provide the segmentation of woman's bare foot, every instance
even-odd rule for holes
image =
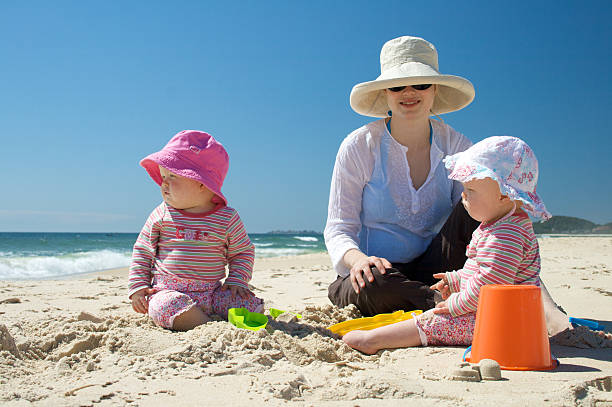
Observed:
[[[341,339],[349,346],[357,350],[366,354],[375,354],[379,349],[372,343],[371,336],[371,332],[367,331],[356,330],[346,333]]]

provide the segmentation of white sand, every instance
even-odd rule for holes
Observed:
[[[231,405],[290,404],[320,406],[381,406],[414,404],[427,406],[574,405],[612,406],[612,347],[588,330],[561,340],[579,347],[551,345],[562,366],[552,371],[502,371],[503,380],[474,382],[451,381],[445,377],[450,367],[460,362],[465,348],[445,347],[402,349],[366,356],[349,348],[325,329],[328,325],[359,315],[352,309],[337,310],[328,304],[327,286],[335,277],[326,254],[303,256],[257,260],[252,284],[257,295],[265,299],[268,306],[301,312],[304,318],[298,322],[271,321],[267,329],[256,332],[238,329],[223,321],[212,322],[185,333],[170,332],[154,326],[147,317],[133,312],[126,297],[126,270],[117,270],[70,280],[0,282],[0,405],[143,405]],[[612,332],[612,237],[561,237],[540,240],[543,262],[542,277],[554,299],[572,316],[597,320]]]

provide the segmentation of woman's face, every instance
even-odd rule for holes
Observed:
[[[435,99],[436,84],[424,90],[416,90],[411,86],[407,86],[401,91],[397,92],[393,92],[388,89],[385,90],[388,105],[391,111],[393,117],[400,117],[410,119],[428,118]]]

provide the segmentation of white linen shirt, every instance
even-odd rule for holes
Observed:
[[[432,138],[430,153],[430,170],[424,184],[416,191],[413,185],[406,155],[408,148],[397,142],[390,134],[383,118],[357,129],[345,138],[338,151],[332,177],[327,221],[324,233],[325,242],[337,275],[346,276],[350,273],[343,261],[344,254],[350,249],[356,248],[369,256],[384,257],[392,263],[396,262],[403,263],[410,262],[424,252],[443,225],[460,198],[462,190],[461,183],[447,179],[448,172],[441,161],[445,156],[466,150],[472,144],[467,138],[442,122],[431,120]]]

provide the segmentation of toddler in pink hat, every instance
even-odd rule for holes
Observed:
[[[140,313],[148,313],[158,326],[175,330],[187,330],[207,322],[211,313],[226,317],[229,308],[246,308],[253,312],[263,312],[263,300],[255,296],[248,288],[254,261],[254,247],[236,210],[228,206],[221,190],[228,169],[229,159],[224,147],[208,133],[192,130],[185,130],[175,135],[162,150],[146,157],[140,163],[161,189],[163,202],[153,210],[142,229],[134,246],[129,275],[128,294],[134,310]],[[229,272],[226,277],[226,264]]]

